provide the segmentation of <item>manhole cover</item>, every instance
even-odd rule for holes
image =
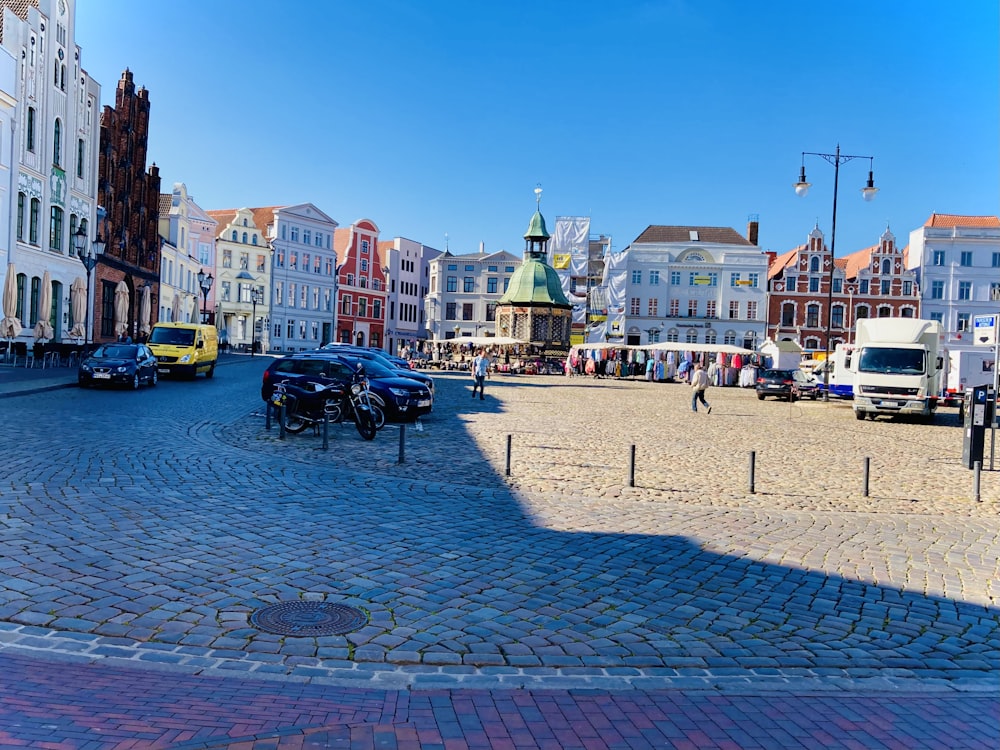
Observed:
[[[260,609],[253,613],[250,618],[251,623],[260,630],[281,635],[306,636],[320,636],[345,634],[359,628],[367,623],[367,616],[360,610],[341,604],[322,602],[283,602]]]

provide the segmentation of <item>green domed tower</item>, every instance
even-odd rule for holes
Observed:
[[[536,211],[532,217],[524,237],[526,241],[523,264],[513,273],[506,291],[496,305],[497,334],[528,342],[543,349],[565,352],[569,346],[573,307],[564,294],[557,272],[545,262],[549,237],[544,218],[540,212],[541,188],[536,188]]]

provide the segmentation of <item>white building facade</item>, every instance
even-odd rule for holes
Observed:
[[[392,354],[399,354],[406,348],[416,352],[430,336],[428,329],[424,300],[429,291],[430,261],[440,256],[442,252],[412,240],[398,237],[391,240],[379,242],[379,250],[383,267],[388,268],[388,293],[385,326],[385,349]]]
[[[911,231],[906,261],[907,267],[917,269],[920,280],[920,317],[941,322],[948,342],[971,343],[972,321],[976,315],[1000,312],[1000,216],[970,216],[934,213],[919,229]]]
[[[768,257],[754,244],[730,228],[653,225],[647,228],[626,250],[625,285],[625,308],[620,320],[610,321],[609,338],[633,346],[667,341],[698,344],[724,344],[753,348],[764,340]]]
[[[200,307],[211,305],[212,295],[206,303],[196,275],[201,269],[207,274],[213,272],[215,259],[215,234],[217,222],[198,206],[183,183],[175,183],[171,194],[161,194],[158,230],[161,240],[160,288],[156,319],[162,321],[197,322],[200,318]]]
[[[16,90],[7,92],[18,102],[14,122],[1,123],[0,154],[13,154],[9,168],[11,183],[5,183],[3,213],[10,216],[6,261],[16,266],[18,318],[24,327],[20,338],[31,342],[35,323],[46,318],[53,324],[54,340],[64,340],[74,322],[69,298],[72,281],[87,274],[75,253],[72,236],[81,226],[92,242],[97,213],[98,156],[100,132],[100,87],[81,67],[81,49],[75,43],[76,0],[37,0],[31,3],[3,2],[0,45],[16,63]],[[44,272],[51,274],[51,309],[38,309]],[[0,64],[0,75],[10,73]]]
[[[523,260],[506,251],[455,256],[447,251],[429,262],[428,276],[429,287],[425,300],[425,308],[428,331],[432,339],[437,340],[476,336],[493,335],[495,331],[495,310],[497,302],[507,289],[513,275]]]
[[[337,257],[334,247],[334,233],[339,224],[311,203],[269,209],[272,215],[270,222],[262,222],[260,210],[255,211],[257,227],[265,229],[273,250],[273,264],[270,280],[270,336],[268,350],[285,353],[313,349],[334,340],[336,323]]]
[[[233,211],[209,213],[218,222],[214,252],[214,264],[217,316],[220,333],[228,345],[242,351],[250,351],[256,341],[259,350],[266,351],[269,343],[268,321],[271,262],[271,250],[265,228],[257,227],[254,212],[247,207]]]

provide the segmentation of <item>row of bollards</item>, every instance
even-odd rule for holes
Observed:
[[[397,463],[401,464],[405,463],[405,424],[399,424],[399,435]],[[279,439],[285,440],[286,434],[284,412],[284,404],[276,405],[277,413],[275,417],[279,426]],[[329,417],[324,417],[322,428],[322,450],[326,452],[329,448]],[[272,404],[270,400],[265,403],[265,429],[270,431],[272,426]],[[509,475],[510,436],[508,436],[508,477]]]
[[[756,470],[756,451],[752,450],[749,452],[748,471],[748,483],[747,488],[749,494],[756,494],[755,474]],[[863,459],[861,492],[863,497],[870,497],[870,456]],[[635,487],[636,453],[636,445],[631,443],[629,451],[627,483],[629,487]],[[981,461],[975,461],[974,468],[973,497],[976,502],[981,502],[980,484],[981,478]],[[506,441],[506,454],[505,475],[511,477],[512,435],[508,434]]]

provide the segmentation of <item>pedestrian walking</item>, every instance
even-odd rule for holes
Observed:
[[[692,411],[697,412],[697,404],[699,400],[706,408],[706,413],[711,414],[711,405],[705,400],[705,392],[710,383],[708,376],[701,363],[695,365],[693,373],[691,377],[692,397],[691,402]]]
[[[490,359],[483,349],[479,349],[472,364],[471,373],[474,380],[474,385],[472,391],[472,397],[475,398],[477,388],[479,391],[480,400],[484,400],[484,396],[485,380],[488,374],[490,363]]]

